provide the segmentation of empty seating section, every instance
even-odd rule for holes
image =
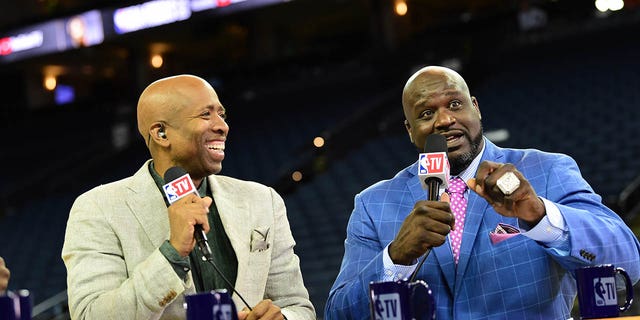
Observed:
[[[501,145],[519,147],[532,147],[553,152],[567,153],[576,159],[585,177],[596,191],[604,196],[616,196],[640,171],[640,163],[636,160],[640,154],[640,140],[634,138],[640,118],[640,93],[637,89],[640,85],[640,61],[625,54],[603,64],[602,59],[610,58],[600,50],[593,53],[569,54],[558,55],[553,61],[521,61],[505,66],[494,74],[488,75],[483,83],[471,89],[478,98],[483,117],[485,130],[507,128],[510,133],[510,139]]]
[[[62,193],[41,198],[15,208],[0,220],[0,243],[1,253],[11,271],[11,280],[9,290],[29,289],[36,303],[44,300],[66,289],[66,271],[60,256],[60,252],[62,247],[66,222],[66,214],[70,209],[73,198],[68,194]]]

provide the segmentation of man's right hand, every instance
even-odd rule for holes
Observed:
[[[254,306],[250,312],[246,306],[242,311],[238,312],[238,320],[255,320],[259,319],[270,320],[280,320],[285,319],[281,312],[281,308],[276,305],[270,299],[266,299],[261,301],[255,306]]]
[[[10,272],[8,268],[6,267],[4,259],[0,256],[0,294],[3,294],[7,288],[10,276]]]
[[[391,259],[395,264],[410,265],[430,248],[442,245],[445,241],[446,237],[455,225],[455,218],[451,211],[448,201],[448,196],[445,192],[441,198],[442,201],[418,201],[411,212],[405,219],[399,231],[394,240],[389,246],[389,255]]]
[[[186,257],[193,249],[195,245],[194,232],[196,223],[201,225],[205,233],[209,231],[208,216],[209,208],[213,200],[209,197],[205,197],[201,198],[194,194],[190,194],[181,199],[169,206],[168,211],[170,227],[170,237],[169,242],[177,251],[182,257]]]

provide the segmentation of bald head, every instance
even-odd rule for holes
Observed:
[[[203,79],[192,75],[179,75],[158,80],[149,85],[140,96],[137,109],[138,127],[140,133],[147,144],[157,173],[163,175],[166,170],[173,166],[180,166],[190,174],[196,185],[206,176],[221,172],[225,143],[229,129],[226,119],[226,111],[213,87]]]
[[[443,89],[456,89],[470,96],[469,90],[465,81],[460,74],[453,70],[445,67],[437,66],[427,66],[414,73],[408,80],[403,90],[402,101],[405,116],[408,120],[408,112],[417,104],[429,99],[431,95]]]
[[[149,134],[154,125],[158,123],[169,123],[178,116],[179,112],[188,104],[194,91],[204,88],[214,91],[210,84],[203,79],[199,77],[191,75],[178,75],[158,80],[150,84],[142,93],[139,99],[137,109],[138,130],[147,144],[149,144]]]
[[[411,76],[404,87],[402,100],[405,117],[405,126],[411,141],[421,153],[429,135],[434,134],[442,134],[447,136],[448,157],[450,161],[452,175],[463,171],[481,151],[483,146],[481,115],[477,99],[471,95],[465,81],[460,74],[450,69],[437,66],[430,66],[421,69]]]

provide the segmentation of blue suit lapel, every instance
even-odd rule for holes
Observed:
[[[457,268],[456,269],[455,288],[460,288],[461,282],[469,262],[470,254],[475,242],[479,235],[478,230],[485,214],[489,208],[488,202],[476,194],[472,191],[469,195],[462,240],[460,251],[460,255]]]
[[[465,223],[460,251],[460,255],[458,265],[456,269],[455,288],[460,288],[465,273],[468,265],[471,251],[474,246],[479,235],[478,231],[485,215],[491,208],[488,202],[473,191],[469,191],[468,204],[465,219]],[[481,163],[486,160],[500,162],[504,156],[500,149],[488,140],[484,138],[485,144],[485,149],[481,159]]]
[[[427,258],[425,265],[429,265],[429,267],[423,267],[422,273],[425,270],[433,270],[433,266],[437,266],[444,276],[447,285],[452,293],[455,277],[455,268],[453,268],[454,262],[448,237],[444,244],[438,247],[432,248],[431,252]],[[407,186],[411,193],[413,202],[414,203],[421,200],[427,200],[426,191],[422,187],[420,182],[416,175],[417,171],[417,162],[409,168],[409,173],[415,178],[409,178],[407,181]]]

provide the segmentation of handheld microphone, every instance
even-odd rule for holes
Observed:
[[[424,152],[419,154],[418,165],[418,176],[423,188],[427,190],[429,201],[439,201],[439,191],[441,186],[448,187],[450,176],[450,167],[447,154],[447,142],[444,136],[437,134],[429,134],[426,139],[424,148]],[[418,271],[430,253],[431,249],[429,247],[410,278],[410,282],[414,281]]]
[[[175,166],[168,169],[165,174],[164,180],[169,182],[162,187],[170,204],[170,205],[188,194],[194,193],[199,196],[190,175],[182,168],[177,166]],[[199,248],[203,255],[202,260],[210,263],[223,280],[241,300],[251,312],[252,309],[242,296],[235,290],[235,286],[226,278],[222,272],[214,262],[212,258],[212,253],[205,233],[201,224],[195,224],[194,237]]]
[[[164,180],[169,182],[162,187],[170,204],[172,204],[178,200],[189,194],[194,193],[198,195],[197,190],[189,174],[181,167],[174,166],[168,169],[165,174]],[[205,233],[201,224],[195,224],[194,237],[199,248],[206,259],[211,259],[212,253]]]
[[[424,152],[419,154],[418,171],[418,176],[423,188],[428,190],[428,200],[436,202],[439,198],[439,190],[441,186],[448,187],[450,176],[450,167],[447,155],[447,145],[445,136],[437,134],[432,134],[427,136],[424,148]]]

